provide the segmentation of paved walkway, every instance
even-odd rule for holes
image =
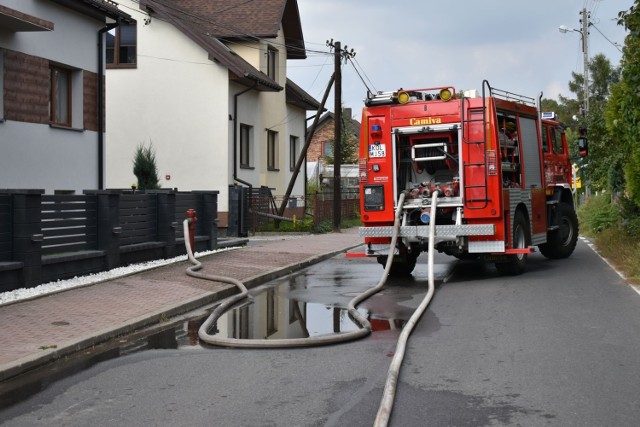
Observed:
[[[118,336],[129,333],[227,297],[236,292],[234,286],[217,282],[209,282],[188,276],[185,272],[190,263],[183,261],[132,275],[33,299],[0,306],[0,381],[7,379],[56,359]],[[355,227],[338,233],[252,240],[250,244],[239,249],[217,253],[199,258],[203,265],[201,272],[236,278],[250,288],[318,262],[357,246],[362,242]]]

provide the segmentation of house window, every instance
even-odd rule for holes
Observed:
[[[106,62],[108,68],[132,68],[136,66],[137,58],[137,36],[136,32],[137,28],[135,23],[133,24],[123,24],[108,31],[106,38]]]
[[[273,287],[267,290],[267,305],[266,309],[267,313],[267,317],[266,321],[267,327],[267,333],[265,337],[266,338],[274,334],[278,331],[277,327],[278,323],[278,315],[276,293],[276,288]]]
[[[278,57],[278,51],[275,49],[269,46],[267,50],[267,75],[274,80],[277,81],[277,73],[278,69],[277,65]]]
[[[249,326],[251,323],[250,313],[249,306],[245,306],[238,309],[233,319],[233,337],[240,339],[246,339],[250,337],[249,330]]]
[[[322,142],[322,156],[326,158],[332,158],[333,156],[333,142],[331,141],[326,141]]]
[[[253,168],[253,146],[252,139],[253,129],[250,125],[240,124],[240,168]]]
[[[298,158],[299,153],[298,150],[298,144],[299,138],[295,136],[290,136],[290,169],[292,172],[295,168]]]
[[[267,133],[267,170],[278,171],[278,133],[274,131],[268,130]]]
[[[72,71],[70,70],[51,65],[49,70],[50,80],[49,120],[51,124],[70,127],[71,123],[72,78]]]

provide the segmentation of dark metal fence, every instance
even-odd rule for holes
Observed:
[[[83,195],[67,194],[44,195],[42,190],[1,190],[0,195],[0,292],[22,287],[31,287],[48,282],[107,270],[119,266],[185,254],[182,224],[188,209],[195,209],[197,213],[195,250],[208,250],[217,248],[217,192],[178,192],[170,191],[139,192],[110,190],[104,191],[85,191]]]
[[[322,222],[333,222],[334,198],[333,192],[317,192],[306,197],[301,195],[293,195],[289,197],[283,215],[279,215],[279,209],[285,197],[281,195],[273,195],[271,189],[267,187],[252,188],[237,186],[230,186],[229,219],[228,235],[245,237],[252,233],[279,229],[275,225],[284,222],[304,222],[306,218],[311,217],[313,231],[320,230]],[[359,219],[359,193],[357,189],[343,189],[340,203],[341,219]]]
[[[307,212],[313,219],[314,229],[317,229],[322,222],[333,221],[334,205],[335,207],[333,192],[319,192],[308,196]],[[352,191],[343,191],[341,194],[342,198],[340,202],[341,216],[342,219],[355,219],[359,218],[360,212],[360,204],[359,193],[356,189]]]

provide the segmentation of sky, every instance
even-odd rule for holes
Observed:
[[[343,107],[352,109],[352,117],[358,120],[368,88],[373,92],[446,86],[454,86],[457,91],[471,89],[481,90],[483,80],[488,80],[492,87],[535,98],[542,92],[544,98],[557,99],[558,95],[574,98],[568,87],[572,72],[583,74],[583,58],[581,33],[572,31],[562,34],[557,27],[562,25],[577,30],[582,30],[580,20],[583,7],[590,12],[589,58],[602,52],[614,66],[619,65],[626,32],[615,22],[619,11],[629,9],[633,0],[369,0],[297,0],[307,52],[306,60],[289,60],[287,66],[288,76],[317,100],[321,100],[334,68],[333,58],[327,45],[328,40],[341,41],[342,47],[355,52],[354,67],[350,62],[342,66],[342,87]],[[334,111],[333,91],[325,107]]]

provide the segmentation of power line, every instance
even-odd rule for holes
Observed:
[[[591,23],[591,26],[597,30],[602,36],[606,40],[615,47],[618,51],[622,53],[622,49],[615,43],[613,42],[603,34],[595,24]]]
[[[353,60],[349,60],[353,68],[366,88],[368,92],[373,93],[369,87],[356,67]]]

